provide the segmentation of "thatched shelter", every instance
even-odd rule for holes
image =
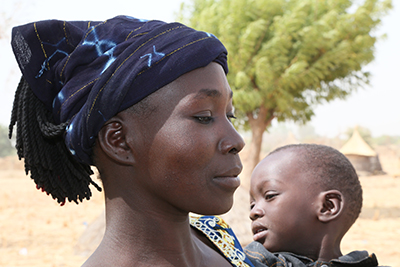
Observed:
[[[340,150],[350,161],[353,165],[359,175],[371,175],[384,174],[380,162],[378,154],[368,145],[358,132],[356,127],[350,139],[346,142]]]

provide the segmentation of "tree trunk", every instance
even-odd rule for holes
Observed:
[[[261,147],[262,147],[263,134],[268,126],[271,122],[274,117],[273,112],[262,107],[256,117],[252,113],[247,114],[252,134],[252,138],[249,146],[250,146],[246,161],[246,165],[244,166],[243,175],[241,176],[242,186],[247,189],[250,189],[250,180],[251,174],[253,170],[260,160]]]

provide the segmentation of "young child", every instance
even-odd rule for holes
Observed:
[[[233,195],[240,183],[238,176],[243,168],[238,154],[245,144],[230,121],[233,117],[232,92],[227,81],[227,51],[221,42],[211,34],[194,30],[181,24],[150,21],[124,16],[119,16],[105,21],[67,21],[49,20],[36,22],[13,28],[12,46],[23,76],[16,92],[10,127],[10,136],[15,123],[17,127],[16,147],[19,157],[25,159],[25,171],[30,173],[38,188],[48,193],[61,204],[68,200],[78,202],[90,198],[89,184],[97,186],[91,178],[91,165],[97,167],[104,190],[106,215],[106,228],[102,243],[83,266],[177,266],[181,267],[226,266],[252,266],[230,228],[217,216],[190,216],[190,212],[206,215],[227,213],[233,203]]]
[[[312,144],[300,144],[281,147],[272,152],[257,165],[251,177],[250,202],[253,237],[254,241],[245,248],[245,252],[256,267],[269,266],[377,266],[378,262],[374,254],[369,255],[366,251],[355,251],[343,256],[341,252],[340,245],[342,238],[356,220],[360,213],[362,205],[362,189],[357,175],[353,167],[347,158],[337,150],[327,146]]]

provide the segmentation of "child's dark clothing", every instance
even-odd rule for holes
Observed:
[[[318,267],[375,267],[379,265],[376,256],[373,254],[369,255],[367,251],[354,251],[346,255],[339,257],[339,259],[334,259],[328,262],[316,261],[306,257],[293,254],[294,253],[284,252],[272,253],[265,249],[261,243],[254,241],[245,247],[245,252],[255,267],[309,267],[313,266]]]

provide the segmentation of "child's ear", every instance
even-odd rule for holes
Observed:
[[[117,118],[113,118],[102,127],[98,135],[98,142],[100,147],[108,157],[121,164],[126,165],[131,165],[134,163],[134,159],[132,155],[131,150],[129,146],[126,141],[126,131],[123,120]]]
[[[319,206],[318,217],[321,222],[329,222],[339,217],[343,210],[344,200],[343,195],[340,191],[336,190],[329,190],[327,191],[321,192],[318,198],[319,200],[320,205]]]

